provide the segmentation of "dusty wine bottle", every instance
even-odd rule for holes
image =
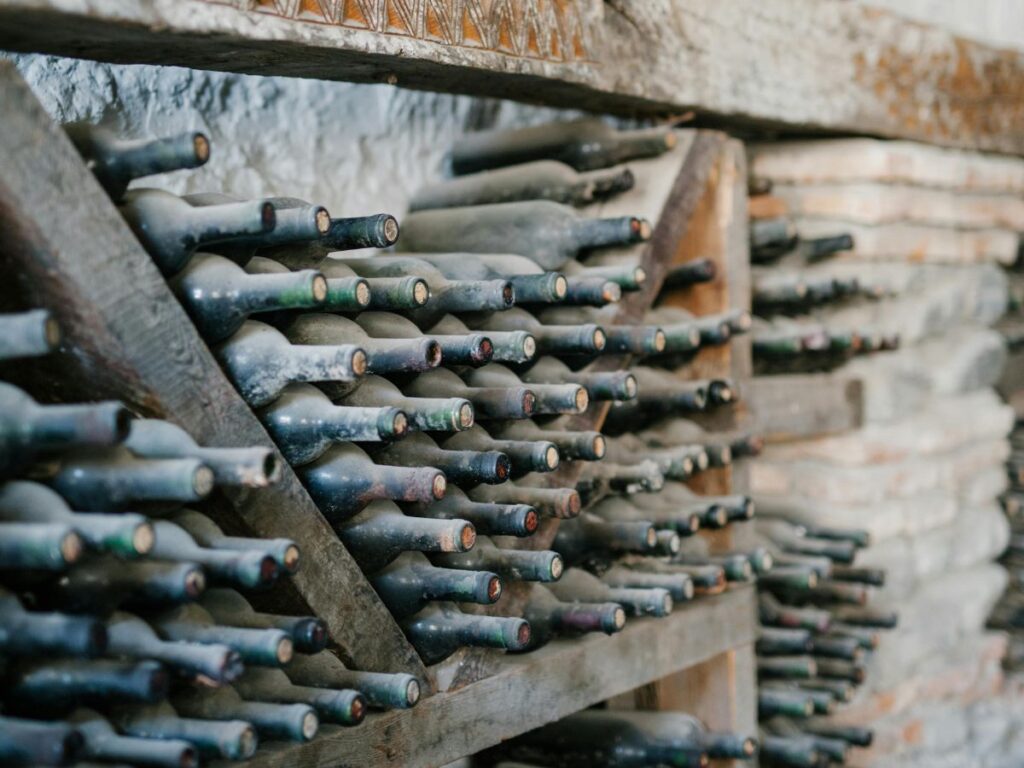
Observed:
[[[781,716],[785,717],[808,718],[814,714],[815,708],[815,702],[811,692],[795,688],[780,687],[761,684],[758,689],[758,713],[760,718],[766,720],[770,718]]]
[[[828,631],[831,620],[831,615],[828,611],[796,608],[784,605],[771,595],[762,592],[758,597],[760,619],[762,623],[773,626],[793,628],[805,628],[815,632],[823,632]]]
[[[607,372],[573,371],[560,360],[551,356],[546,356],[537,360],[535,364],[521,373],[522,380],[529,384],[576,384],[586,388],[590,401],[623,401],[635,398],[638,390],[637,383],[633,374],[625,371]]]
[[[200,546],[185,529],[164,519],[153,522],[156,537],[152,555],[163,560],[196,563],[202,566],[212,582],[252,589],[268,586],[278,579],[279,571],[276,562],[261,549],[245,550],[225,550]]]
[[[166,519],[182,528],[201,546],[210,549],[225,551],[234,551],[246,553],[255,561],[251,553],[261,553],[275,563],[279,569],[287,573],[293,573],[298,569],[300,557],[299,548],[293,540],[284,538],[269,539],[233,536],[228,536],[207,516],[194,510],[182,509],[169,514]]]
[[[428,262],[450,280],[467,281],[484,281],[497,280],[506,281],[512,286],[516,304],[546,304],[557,303],[566,297],[567,285],[565,276],[558,272],[546,272],[534,262],[526,257],[512,254],[444,253],[416,253],[416,259]],[[448,311],[462,311],[456,307]],[[484,306],[471,308],[488,309]]]
[[[57,572],[64,571],[78,561],[85,549],[81,535],[67,523],[33,523],[5,522],[0,524],[0,572],[7,571],[35,570]]]
[[[119,707],[111,712],[111,721],[122,733],[139,738],[161,740],[180,740],[192,744],[202,759],[246,760],[255,753],[257,746],[257,736],[252,724],[239,720],[218,721],[180,717],[168,702],[158,704]]]
[[[521,128],[472,133],[461,136],[451,150],[451,160],[454,173],[464,174],[539,160],[558,160],[580,171],[600,169],[631,160],[658,156],[676,146],[676,135],[669,130],[658,128],[623,131],[615,130],[598,118],[581,118],[574,120]]]
[[[61,342],[61,331],[56,319],[48,310],[35,309],[23,312],[0,314],[0,360],[8,360],[29,357],[43,356],[55,350]]]
[[[530,333],[519,331],[510,332],[487,332],[486,337],[491,343],[490,361],[509,363],[525,363],[531,361],[536,354],[537,348],[536,340]],[[428,332],[440,341],[444,349],[444,338],[469,336],[474,333],[459,319],[449,314],[440,318],[428,328]],[[447,358],[454,364],[458,364],[458,358]]]
[[[330,521],[339,522],[355,514],[375,500],[389,500],[412,502],[427,502],[443,498],[448,483],[442,471],[431,467],[419,467],[413,468],[376,465],[365,452],[352,443],[341,443],[333,446],[314,462],[298,469],[298,474],[320,509]]]
[[[655,528],[649,523],[641,521],[623,521],[609,522],[589,512],[583,512],[580,516],[560,524],[552,546],[571,566],[594,556],[600,557],[628,553],[650,553],[655,549],[657,538]]]
[[[278,629],[284,631],[291,639],[293,647],[298,653],[307,654],[317,653],[325,648],[328,641],[326,625],[319,619],[311,616],[288,616],[265,613],[255,611],[245,598],[234,589],[210,589],[203,594],[201,602],[202,607],[218,624],[253,629]]]
[[[488,425],[490,432],[499,439],[526,441],[543,441],[554,445],[560,456],[570,460],[597,461],[605,457],[606,446],[605,438],[597,431],[567,431],[556,429],[546,429],[539,426],[533,421],[528,419],[521,419]]]
[[[579,494],[575,489],[563,488],[544,488],[518,484],[509,482],[494,486],[480,485],[466,491],[469,498],[475,501],[505,504],[527,504],[542,515],[559,518],[571,518],[579,514],[582,506]]]
[[[590,399],[587,391],[582,385],[571,384],[532,384],[527,388],[533,395],[533,415],[551,415],[561,413],[582,413],[588,408]],[[496,363],[490,363],[480,368],[464,371],[464,379],[469,386],[484,388],[521,388],[525,386],[520,378],[508,368]]]
[[[524,386],[470,387],[452,371],[445,369],[436,369],[415,377],[403,388],[406,394],[414,397],[437,398],[456,396],[471,401],[476,417],[488,419],[526,419],[533,414],[536,398],[532,390]]]
[[[601,351],[610,354],[629,354],[643,356],[658,354],[665,350],[666,336],[662,328],[652,325],[617,325],[604,322],[599,326],[605,334],[606,342]],[[551,307],[538,314],[548,332],[578,324],[595,323],[614,318],[612,314],[584,307]],[[552,351],[565,353],[569,350],[554,350],[534,331],[540,341],[542,352]]]
[[[174,642],[217,643],[226,645],[237,652],[243,663],[250,665],[278,667],[287,664],[293,657],[294,647],[290,636],[284,631],[274,628],[241,628],[218,625],[212,616],[200,606],[192,604],[158,614],[150,618],[150,623],[161,637]]]
[[[453,603],[432,603],[416,614],[402,619],[399,623],[408,638],[426,664],[438,663],[462,647],[485,647],[516,651],[526,649],[530,640],[530,627],[527,621],[520,618],[514,618],[463,614]]]
[[[31,713],[63,713],[77,706],[124,701],[150,703],[162,700],[169,690],[169,677],[165,668],[154,660],[130,661],[101,659],[88,661],[57,659],[48,661],[32,660],[10,665],[3,674],[8,711]]]
[[[662,617],[672,612],[673,604],[672,598],[668,591],[660,588],[626,588],[610,587],[595,576],[579,568],[568,568],[559,581],[551,585],[550,589],[559,599],[567,601],[600,602],[615,602],[621,604],[628,616],[642,616],[646,615]]]
[[[51,654],[76,657],[91,657],[101,655],[107,647],[108,639],[104,625],[94,618],[25,610],[17,597],[0,587],[0,652],[9,657],[34,656],[41,654]]]
[[[486,335],[467,331],[465,334],[446,335],[427,334],[440,346],[442,359],[446,365],[481,365],[491,361],[494,350],[493,343]],[[420,339],[425,334],[409,319],[393,313],[371,312],[361,312],[354,319],[370,337],[384,339]]]
[[[250,668],[232,685],[245,701],[259,701],[309,705],[316,711],[321,721],[346,726],[358,725],[365,717],[366,701],[358,691],[344,689],[328,689],[294,685],[283,670],[269,668]]]
[[[636,711],[618,711],[613,714],[616,719],[632,724],[651,737],[677,741],[680,745],[688,743],[695,749],[703,749],[711,759],[722,759],[751,760],[756,753],[758,745],[756,739],[733,733],[709,731],[701,721],[691,715],[680,712]]]
[[[697,555],[685,553],[680,553],[674,561],[686,565],[715,565],[722,568],[729,582],[748,582],[754,580],[754,572],[749,560],[742,554],[704,555]]]
[[[275,329],[265,324],[250,320],[245,322],[237,333],[213,351],[245,400],[254,408],[265,406],[277,398],[288,384],[304,382],[332,382],[344,384],[349,388],[356,385],[367,369],[367,357],[365,351],[355,345],[325,346],[293,346],[285,336]]]
[[[694,579],[688,574],[681,571],[674,573],[668,572],[660,573],[648,572],[617,564],[612,566],[600,576],[601,580],[610,587],[617,588],[647,589],[656,588],[664,589],[669,592],[674,602],[685,602],[693,599],[695,594]]]
[[[470,327],[489,334],[493,332],[512,332],[519,331],[529,333],[536,341],[537,350],[542,354],[564,355],[573,354],[586,355],[601,353],[607,347],[607,337],[605,331],[599,326],[593,323],[566,325],[545,325],[530,313],[518,308],[506,311],[488,314],[482,313],[470,315],[464,318]]]
[[[500,439],[495,439],[481,426],[475,425],[468,430],[446,437],[441,444],[447,450],[476,451],[490,453],[497,452],[509,459],[509,467],[504,477],[497,478],[497,482],[501,482],[509,477],[518,478],[532,472],[552,472],[559,466],[560,456],[557,448],[553,443],[546,441],[527,441]]]
[[[250,274],[226,257],[199,252],[168,283],[206,341],[213,343],[220,342],[233,334],[249,316],[255,314],[322,307],[327,297],[327,280],[320,272],[306,270],[281,274]]]
[[[389,248],[399,239],[399,226],[395,217],[389,214],[382,213],[358,217],[330,218],[328,227],[318,238],[302,242],[294,242],[281,245],[266,245],[260,248],[260,254],[281,261],[294,269],[320,265],[331,253],[368,248]],[[306,202],[293,198],[272,198],[277,209],[308,206]]]
[[[757,669],[759,677],[777,679],[805,679],[814,677],[819,674],[818,663],[814,658],[806,655],[797,655],[793,656],[781,656],[757,657]]]
[[[404,507],[405,511],[413,516],[426,517],[437,519],[463,519],[473,524],[478,533],[490,536],[497,535],[505,535],[523,537],[531,535],[537,530],[539,522],[537,511],[527,504],[504,504],[473,501],[458,486],[449,486],[446,492],[445,498],[436,502],[409,504]]]
[[[610,635],[622,631],[626,622],[625,612],[621,605],[611,602],[594,603],[561,601],[540,584],[533,584],[523,614],[531,628],[531,638],[529,649],[534,649],[546,644],[557,637],[599,632]]]
[[[256,413],[273,438],[287,461],[294,466],[308,464],[320,456],[333,444],[346,441],[365,442],[381,442],[404,436],[409,428],[409,417],[397,407],[359,407],[334,405],[322,391],[310,384],[290,384],[277,399]]]
[[[295,318],[283,331],[292,344],[313,346],[356,345],[366,353],[367,372],[377,375],[396,372],[417,372],[436,368],[442,361],[442,352],[440,344],[432,338],[424,336],[412,339],[384,339],[371,337],[355,322],[336,315],[307,313]]]
[[[85,560],[68,571],[40,597],[44,602],[62,610],[77,613],[98,613],[111,610],[121,605],[153,607],[163,605],[172,605],[195,600],[205,587],[205,577],[201,568],[193,563],[171,563],[153,560],[123,561],[106,554]]]
[[[234,680],[242,671],[242,661],[237,651],[222,643],[201,643],[169,641],[161,639],[146,622],[128,613],[119,612],[113,614],[107,625],[110,640],[109,653],[132,659],[153,659],[165,665],[181,676],[221,684]]]
[[[204,133],[194,132],[156,139],[125,139],[100,126],[82,122],[64,124],[63,129],[105,192],[116,202],[122,199],[130,182],[147,176],[200,167],[208,161],[210,154],[210,141]]]
[[[471,571],[433,566],[422,552],[406,551],[371,577],[371,584],[394,617],[399,619],[416,613],[432,601],[448,601],[464,603],[492,604],[498,600],[502,591],[502,583],[499,575],[485,571]]]
[[[220,486],[247,487],[255,488],[264,487],[276,481],[280,475],[280,467],[272,449],[265,447],[254,447],[240,448],[199,446],[189,434],[180,427],[167,421],[156,419],[137,419],[132,421],[125,445],[136,456],[151,459],[169,459],[196,458],[213,471],[215,483]]]
[[[575,260],[567,262],[562,268],[566,275],[576,279],[588,279],[595,278],[605,280],[618,286],[621,292],[633,292],[641,290],[647,280],[647,271],[641,265],[635,253],[610,250],[595,252],[587,255],[586,266]]]
[[[407,397],[391,382],[381,377],[372,375],[366,377],[356,390],[334,397],[329,387],[322,387],[337,404],[346,406],[367,407],[392,406],[406,413],[411,430],[449,432],[467,429],[473,425],[475,417],[473,406],[468,400],[459,397],[431,398]]]
[[[424,433],[414,433],[397,442],[380,445],[363,445],[377,463],[393,466],[416,467],[426,465],[435,467],[443,471],[448,481],[455,484],[500,483],[509,478],[513,467],[512,458],[501,450],[486,450],[443,441],[441,446]],[[456,435],[471,434],[467,431]],[[471,430],[480,429],[474,425]]]
[[[567,285],[566,295],[562,303],[569,306],[588,306],[601,307],[619,302],[622,297],[622,290],[620,286],[604,277],[584,274],[566,277]],[[565,272],[573,262],[566,262],[562,268]]]
[[[56,766],[67,765],[75,761],[80,752],[83,744],[83,736],[73,725],[63,722],[53,722],[16,718],[0,715],[0,761],[6,765],[27,766]]]
[[[635,494],[632,499],[616,496],[603,498],[589,508],[592,514],[602,519],[613,522],[626,521],[645,521],[659,530],[670,530],[681,536],[690,536],[700,529],[703,516],[698,512],[687,509],[678,509],[675,505],[659,508],[643,508],[634,503],[636,499]]]
[[[274,205],[268,201],[235,202],[205,207],[195,207],[176,195],[161,190],[141,188],[127,191],[119,206],[120,212],[142,245],[165,275],[174,275],[183,268],[196,250],[228,241],[269,234],[275,228],[277,219]]]
[[[84,740],[81,756],[101,763],[120,762],[157,768],[194,768],[199,761],[193,745],[182,739],[166,739],[142,738],[118,734],[108,720],[92,709],[78,709],[72,713],[68,719],[82,735]]]
[[[478,536],[476,544],[471,550],[455,553],[433,555],[431,559],[434,564],[443,567],[463,570],[492,572],[507,580],[551,582],[556,581],[561,577],[563,570],[563,561],[559,554],[552,551],[508,549],[498,547],[487,536]]]
[[[325,282],[323,301],[318,305],[323,311],[336,312],[358,312],[368,307],[371,300],[371,289],[367,281],[352,274],[346,273],[343,268],[339,269],[332,268],[330,276],[319,270],[298,270],[294,272],[280,262],[261,256],[255,256],[244,265],[245,272],[252,276],[275,277],[280,278],[311,271],[322,276]],[[290,307],[284,307],[272,314],[271,319],[288,316]],[[330,265],[332,261],[326,261],[325,265]]]
[[[604,247],[634,244],[649,239],[652,225],[646,220],[632,216],[598,219],[584,218],[571,207],[548,201],[529,201],[413,212],[407,217],[403,225],[403,238],[399,247],[405,251],[441,252],[501,253],[508,250],[508,243],[515,243],[517,252],[532,259],[543,269],[557,270],[582,251]]]
[[[287,673],[290,679],[298,685],[339,689],[354,689],[361,693],[370,707],[378,709],[406,709],[417,705],[421,694],[421,685],[414,676],[403,673],[379,673],[350,670],[331,652],[324,651],[313,655],[298,656],[289,666]]]
[[[475,529],[465,520],[439,520],[405,516],[395,504],[387,501],[374,501],[353,517],[335,526],[337,534],[365,573],[374,573],[393,561],[404,551],[414,551],[444,553],[463,553],[473,549],[477,539]]]
[[[411,198],[410,211],[533,200],[549,200],[581,207],[631,189],[636,181],[629,168],[617,168],[580,173],[564,163],[553,160],[538,160],[513,166],[445,180],[422,188]]]
[[[304,703],[284,704],[244,701],[232,686],[224,686],[216,689],[194,687],[180,689],[171,697],[170,702],[177,712],[186,717],[208,720],[238,720],[248,722],[255,726],[258,737],[303,742],[313,740],[319,728],[319,719],[313,708]]]

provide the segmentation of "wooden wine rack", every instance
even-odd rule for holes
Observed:
[[[413,709],[371,715],[359,728],[326,727],[307,745],[267,744],[249,764],[263,766],[439,766],[596,703],[614,698],[617,706],[685,708],[705,718],[709,727],[754,732],[756,717],[753,651],[756,623],[754,588],[740,585],[721,595],[680,606],[666,619],[633,619],[619,635],[558,642],[523,656],[471,651],[432,669],[425,666],[287,465],[280,483],[253,495],[241,492],[216,499],[210,512],[227,532],[294,539],[303,550],[303,566],[294,578],[257,602],[257,608],[314,613],[326,622],[338,654],[357,669],[412,673],[424,681],[427,697]],[[4,377],[25,384],[41,399],[119,398],[141,414],[174,420],[207,446],[274,444],[224,375],[163,279],[58,126],[53,123],[11,65],[0,62],[0,261],[6,278],[0,286],[0,304],[6,311],[39,305],[53,310],[67,336],[58,355],[2,372]],[[671,303],[702,313],[749,307],[746,174],[742,145],[716,132],[681,131],[679,146],[664,160],[636,162],[637,191],[594,212],[610,216],[621,205],[658,223],[641,261],[649,276],[644,291],[628,296],[619,307],[619,320],[639,319],[654,300],[669,266],[699,257],[712,258],[719,268],[716,281],[668,298]],[[741,395],[748,390],[750,343],[741,336],[725,348],[700,353],[691,372],[737,378]],[[700,481],[705,492],[742,491],[746,480],[731,468],[708,473]],[[743,526],[731,526],[732,532],[715,534],[714,548],[743,546]],[[578,426],[600,429],[607,409],[594,409]],[[535,545],[544,547],[554,537],[556,521],[537,534]],[[741,425],[751,420],[741,406],[729,417]],[[600,360],[599,365],[622,365],[626,361]],[[507,616],[515,601],[498,606]]]

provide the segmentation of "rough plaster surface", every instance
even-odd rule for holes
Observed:
[[[203,169],[147,179],[143,184],[180,192],[217,190],[248,197],[282,194],[300,197],[325,205],[334,215],[353,216],[385,211],[401,214],[406,210],[408,197],[420,186],[444,173],[446,150],[468,129],[536,123],[577,114],[507,102],[405,90],[385,85],[366,85],[294,79],[246,76],[169,67],[116,65],[39,55],[11,56],[47,110],[61,122],[84,120],[106,124],[126,136],[153,136],[198,129],[212,137],[212,160]]]

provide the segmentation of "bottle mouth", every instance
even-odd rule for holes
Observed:
[[[59,544],[59,552],[64,563],[69,564],[75,563],[80,557],[84,549],[82,540],[78,533],[69,530],[62,538]]]
[[[663,330],[657,329],[655,332],[653,340],[653,347],[654,351],[659,353],[665,350],[667,343],[667,339]]]
[[[591,454],[597,459],[602,459],[606,454],[607,446],[605,438],[599,434],[593,438],[591,446]]]
[[[553,289],[555,297],[560,300],[566,297],[568,290],[568,282],[564,275],[559,275],[555,278]]]
[[[657,532],[652,526],[647,528],[645,535],[645,543],[647,548],[651,549],[655,547],[657,543]]]
[[[43,329],[44,339],[49,349],[54,349],[60,344],[62,336],[60,326],[56,319],[52,316],[47,316],[44,322]]]
[[[301,721],[300,730],[303,740],[308,741],[312,740],[318,731],[319,725],[319,721],[317,716],[312,710],[304,714]]]
[[[408,707],[414,706],[419,701],[421,694],[421,690],[419,682],[413,678],[407,683],[405,691],[405,700]]]
[[[560,579],[564,572],[564,563],[560,555],[554,552],[549,565],[549,576],[552,581],[556,581]]]
[[[559,454],[557,448],[553,445],[549,445],[544,451],[544,464],[548,470],[552,471],[558,467],[560,460]]]
[[[293,641],[286,637],[279,640],[275,653],[275,657],[278,663],[283,665],[288,663],[293,659],[294,651]]]
[[[202,133],[195,133],[192,138],[193,151],[195,160],[201,165],[206,163],[209,160],[211,148],[210,142],[207,136]]]
[[[522,354],[525,359],[529,360],[533,359],[536,354],[537,348],[536,338],[532,335],[527,335],[522,342]]]
[[[623,388],[626,399],[629,400],[636,398],[638,391],[638,384],[637,380],[633,374],[627,374],[624,381]]]
[[[289,544],[285,549],[282,559],[282,563],[285,569],[290,572],[294,572],[298,567],[300,556],[299,548],[294,544]]]
[[[536,510],[531,508],[525,513],[523,521],[523,527],[528,534],[534,533],[537,529],[539,525],[539,518]]]
[[[314,219],[317,232],[322,236],[326,234],[329,230],[331,225],[331,219],[330,215],[326,209],[322,207],[318,207],[315,213]]]
[[[191,598],[196,598],[205,590],[206,584],[205,574],[199,568],[190,570],[185,574],[183,586],[185,594]]]
[[[496,575],[492,575],[488,581],[487,590],[487,597],[490,603],[496,603],[502,594],[502,583],[500,578]]]
[[[528,647],[531,639],[531,628],[528,622],[521,619],[515,633],[515,646],[512,650],[519,650]]]
[[[523,393],[521,401],[521,408],[524,415],[528,417],[533,414],[536,406],[536,395],[531,391],[527,391]]]
[[[472,405],[468,402],[461,404],[458,410],[458,424],[463,429],[467,429],[473,425],[474,421],[474,411]]]
[[[593,331],[591,340],[591,344],[596,351],[600,351],[604,350],[607,344],[607,337],[605,333],[602,329],[598,328]]]
[[[579,493],[575,490],[571,490],[568,498],[566,502],[566,509],[570,517],[578,516],[581,510],[582,503]]]
[[[574,403],[577,412],[582,413],[589,407],[589,393],[585,388],[579,387],[574,397]]]
[[[351,361],[351,365],[353,372],[356,376],[361,376],[365,375],[367,368],[367,357],[365,351],[361,349],[357,349],[352,355]]]
[[[695,463],[691,457],[684,457],[680,463],[680,467],[683,473],[688,476],[692,474],[695,469]]]
[[[442,349],[440,344],[435,340],[430,340],[425,351],[425,362],[428,367],[435,368],[440,365],[442,358]]]
[[[382,224],[381,230],[386,247],[392,245],[399,239],[400,229],[397,220],[394,216],[387,215]]]
[[[328,286],[326,278],[323,275],[319,274],[314,276],[312,280],[311,291],[313,300],[318,303],[323,303],[326,299],[328,291]]]
[[[501,293],[501,300],[504,306],[509,307],[513,306],[515,302],[515,294],[514,289],[511,283],[506,283],[502,286]]]
[[[434,476],[431,486],[432,495],[437,500],[444,498],[447,487],[446,477],[441,473]]]
[[[366,711],[366,703],[364,698],[361,695],[354,697],[350,705],[348,714],[351,722],[357,724],[362,722],[365,717]]]
[[[633,282],[638,286],[643,284],[647,279],[647,273],[645,269],[641,267],[637,266],[633,271]]]
[[[470,524],[466,523],[461,529],[459,535],[459,539],[460,551],[466,552],[472,549],[476,540],[476,533],[474,527]]]
[[[624,628],[626,621],[626,617],[624,609],[620,606],[617,606],[612,613],[610,625],[613,631],[620,631]]]
[[[192,479],[192,485],[195,495],[199,498],[204,498],[212,492],[214,485],[214,474],[211,468],[204,466],[200,466],[195,469]]]
[[[511,472],[511,460],[506,454],[498,454],[494,463],[494,475],[499,481],[503,481],[507,479]]]
[[[391,423],[391,436],[403,436],[408,432],[409,426],[408,416],[403,412],[399,412],[393,415]]]
[[[482,337],[477,343],[471,355],[472,360],[477,363],[483,363],[492,359],[494,352],[493,342],[488,337]]]
[[[429,299],[430,294],[429,289],[425,281],[417,279],[413,286],[412,295],[413,302],[418,306],[423,307]]]
[[[601,295],[603,302],[608,303],[614,303],[621,300],[622,292],[621,288],[618,284],[608,281],[602,286]]]
[[[152,549],[155,542],[155,533],[152,525],[148,522],[143,522],[136,526],[132,534],[131,540],[132,548],[136,555],[147,555]]]
[[[371,292],[368,283],[364,280],[360,280],[357,284],[355,290],[355,295],[356,303],[361,307],[366,307],[370,304],[371,298]]]

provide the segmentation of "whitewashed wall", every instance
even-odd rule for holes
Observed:
[[[944,27],[960,35],[1001,47],[1024,48],[1024,0],[858,0],[864,4],[875,6],[896,12],[909,18]]]

